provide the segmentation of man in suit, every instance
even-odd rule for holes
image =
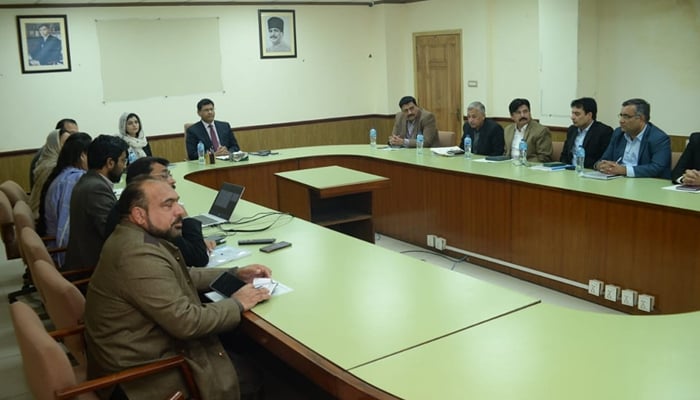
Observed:
[[[438,143],[438,137],[435,116],[428,111],[418,107],[416,99],[411,96],[405,96],[398,101],[401,112],[396,114],[391,137],[389,139],[389,144],[393,146],[412,147],[416,147],[416,136],[420,133],[423,135],[425,147],[430,147]]]
[[[39,28],[40,37],[34,39],[32,47],[30,51],[30,56],[29,65],[54,65],[63,63],[62,48],[60,39],[51,34],[49,26],[46,24],[41,24]]]
[[[504,131],[504,154],[515,159],[519,158],[519,144],[522,138],[527,142],[527,160],[531,162],[538,162],[542,163],[551,161],[552,153],[552,147],[551,134],[548,128],[531,119],[530,107],[530,103],[527,99],[521,98],[515,98],[509,105],[509,110],[514,123],[507,126]]]
[[[145,176],[135,179],[125,188],[118,203],[121,221],[104,245],[98,266],[91,278],[86,299],[85,318],[85,335],[88,358],[88,377],[95,378],[164,358],[181,354],[187,359],[203,399],[239,399],[244,377],[240,382],[234,365],[217,335],[235,328],[241,320],[241,314],[271,296],[267,289],[252,287],[254,277],[271,277],[270,268],[257,264],[234,269],[234,274],[247,284],[226,299],[203,306],[197,292],[208,291],[208,284],[224,271],[214,268],[187,268],[181,253],[172,241],[181,234],[184,210],[174,189],[162,179]],[[177,390],[187,392],[180,371],[172,370],[105,389],[110,393],[101,393],[108,398],[162,399]]]
[[[613,131],[611,127],[596,120],[597,114],[597,104],[594,98],[587,97],[573,100],[570,105],[572,125],[567,129],[567,136],[561,152],[560,161],[569,164],[575,164],[575,159],[576,150],[579,146],[583,146],[585,151],[584,168],[592,168],[596,161],[600,159],[608,145]]]
[[[113,184],[119,182],[126,163],[128,144],[122,139],[116,136],[106,135],[100,135],[88,146],[88,172],[83,175],[74,187],[70,203],[70,225],[69,240],[64,265],[64,269],[72,269],[93,268],[97,263],[103,244],[107,237],[105,228],[108,215],[116,201],[116,197],[113,191]]]
[[[213,151],[216,156],[224,156],[241,150],[228,122],[218,121],[214,121],[215,115],[214,104],[212,100],[206,98],[200,100],[197,104],[197,112],[201,119],[201,121],[190,126],[186,132],[186,145],[188,157],[191,161],[198,159],[197,146],[199,142],[203,143],[206,151]]]
[[[635,98],[623,102],[619,118],[620,127],[613,132],[610,142],[606,150],[594,167],[599,171],[606,174],[623,175],[629,177],[656,177],[670,179],[671,175],[670,165],[671,159],[670,139],[666,133],[649,122],[650,118],[650,104],[643,99]]]
[[[480,102],[476,101],[469,104],[467,108],[467,123],[464,124],[462,137],[459,143],[459,147],[464,149],[464,140],[468,135],[472,141],[472,152],[476,154],[490,156],[498,156],[503,154],[504,150],[504,133],[501,125],[492,120],[485,117],[485,106]]]
[[[177,236],[173,241],[184,257],[185,265],[196,267],[206,267],[209,261],[209,252],[215,248],[216,243],[212,241],[203,239],[201,222],[193,218],[186,218],[186,213],[182,221],[182,226],[181,235]],[[169,161],[163,158],[153,157],[142,157],[133,162],[127,167],[126,176],[126,183],[127,185],[135,179],[141,176],[149,176],[161,179],[165,181],[175,189],[176,182],[168,169]],[[116,203],[108,215],[106,230],[108,236],[113,232],[120,220],[117,204]]]
[[[679,183],[692,186],[700,186],[700,132],[696,132],[691,135],[688,144],[679,159],[671,174],[673,183]]]

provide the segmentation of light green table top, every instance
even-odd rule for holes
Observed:
[[[594,398],[643,400],[674,399],[698,399],[700,388],[698,369],[700,362],[700,312],[660,316],[628,316],[591,313],[540,304],[350,371],[359,378],[404,399],[548,399],[589,400]]]
[[[329,166],[325,167],[321,167],[274,173],[275,175],[321,190],[331,188],[388,180],[388,178],[383,177],[338,166]]]
[[[480,162],[481,156],[475,156],[470,160],[462,156],[448,157],[435,155],[427,148],[421,156],[413,149],[372,149],[367,145],[333,145],[295,148],[278,150],[279,154],[263,157],[251,155],[249,161],[236,163],[218,160],[214,166],[199,166],[196,161],[182,163],[187,173],[203,169],[271,162],[282,160],[328,155],[351,156],[360,156],[399,162],[412,165],[459,173],[463,172],[512,181],[598,195],[632,201],[693,211],[700,211],[700,194],[677,191],[662,190],[663,187],[671,185],[669,180],[650,178],[620,178],[608,181],[580,178],[572,171],[543,171],[514,165],[509,161],[493,163]]]
[[[253,254],[221,267],[261,263],[273,269],[273,278],[295,290],[254,307],[254,312],[285,333],[342,368],[348,369],[534,304],[539,300],[477,280],[456,272],[438,268],[427,263],[330,230],[300,219],[287,216],[282,218],[269,230],[259,233],[238,233],[229,237],[228,243],[235,248],[238,239],[270,237],[291,242],[292,247],[268,254],[258,251],[259,246],[244,246]],[[215,191],[184,180],[178,182],[177,190],[189,214],[206,211],[215,195]],[[232,220],[271,210],[242,200],[235,211]],[[261,227],[274,220],[270,218],[244,228]],[[217,228],[207,228],[204,235],[220,233]]]

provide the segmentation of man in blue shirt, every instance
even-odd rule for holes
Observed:
[[[620,127],[614,130],[610,143],[601,158],[595,165],[595,169],[606,174],[623,175],[629,177],[654,177],[670,179],[671,175],[671,156],[670,139],[666,133],[649,122],[650,116],[650,104],[643,99],[635,98],[623,102],[619,118]]]

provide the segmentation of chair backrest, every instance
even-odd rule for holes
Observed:
[[[31,307],[20,301],[10,304],[10,313],[23,362],[23,368],[27,384],[36,400],[53,400],[55,391],[76,385],[77,379],[67,356],[59,344],[49,335],[40,319]]]
[[[49,264],[45,260],[37,259],[31,270],[34,283],[42,288],[44,299],[44,307],[54,325],[57,330],[71,328],[82,324],[85,310],[85,298],[78,288],[59,273],[53,264]],[[64,343],[79,364],[86,367],[85,344],[80,334],[64,338]]]
[[[55,265],[44,243],[37,233],[29,227],[25,227],[20,231],[19,242],[22,256],[32,276],[35,274],[34,269],[37,260],[42,260],[51,265]],[[45,299],[41,282],[34,281],[33,283],[41,297],[42,301],[46,302]]]
[[[672,152],[671,155],[671,169],[673,170],[678,162],[682,154],[682,152]]]
[[[0,184],[0,191],[4,192],[13,207],[16,203],[16,202],[21,200],[25,202],[29,202],[29,197],[22,187],[14,181],[8,180]]]
[[[561,155],[563,148],[564,142],[558,141],[553,141],[552,144],[552,161],[559,161],[561,157]]]
[[[17,241],[17,236],[15,231],[13,210],[9,200],[4,192],[0,191],[0,235],[4,244],[7,259],[14,259],[20,257]]]
[[[455,146],[456,144],[456,136],[454,132],[450,131],[438,131],[438,146],[436,147],[448,147]]]
[[[192,123],[185,123],[184,126],[183,136],[184,142],[185,160],[189,160],[189,156],[187,153],[187,130],[194,124]]]

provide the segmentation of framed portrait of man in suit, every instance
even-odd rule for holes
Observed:
[[[260,45],[260,54],[261,58],[295,58],[297,54],[295,14],[295,10],[258,10],[258,14]]]
[[[34,73],[67,71],[71,70],[67,21],[66,15],[43,15],[39,16],[16,16],[17,24],[22,73]]]

